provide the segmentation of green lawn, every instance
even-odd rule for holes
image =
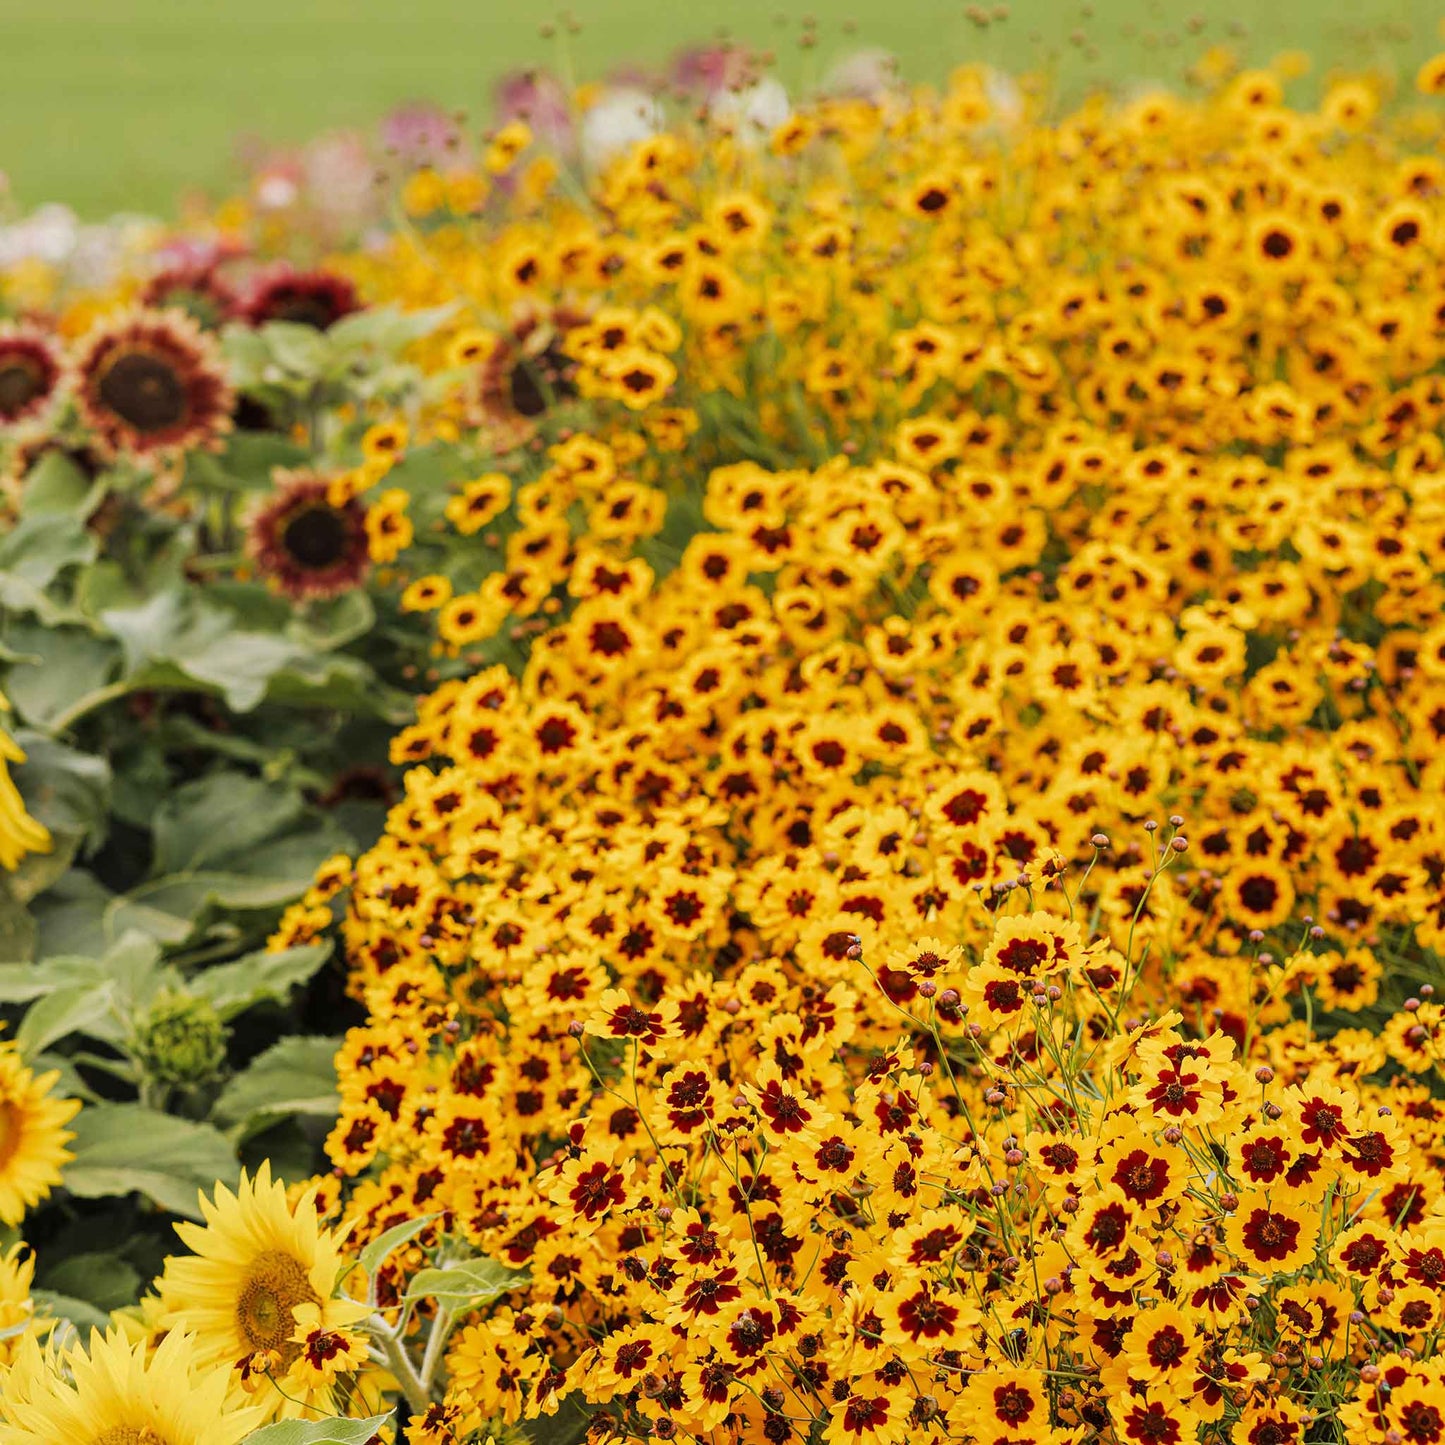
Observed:
[[[369,123],[396,102],[423,97],[485,118],[490,81],[501,71],[528,64],[557,64],[559,51],[537,33],[549,12],[509,0],[71,0],[0,0],[0,162],[23,205],[61,199],[92,215],[123,209],[169,210],[184,187],[224,187],[231,178],[234,137],[245,130],[276,140],[301,139],[330,127]],[[936,0],[729,0],[710,6],[670,0],[572,0],[583,29],[569,41],[577,76],[592,79],[624,60],[658,62],[683,43],[707,38],[724,19],[736,37],[777,50],[782,79],[803,86],[851,47],[882,46],[898,54],[909,74],[931,79],[971,57],[1015,68],[1048,64],[1070,88],[1086,79],[1173,79],[1210,39],[1224,40],[1230,20],[1246,20],[1250,34],[1235,43],[1256,60],[1287,47],[1305,49],[1327,62],[1415,65],[1441,46],[1434,0],[1270,0],[1228,7],[1215,0],[1093,0],[1093,15],[1080,0],[1012,0],[1009,20],[981,31],[965,17],[966,4]],[[816,50],[798,50],[799,20],[809,12],[818,18]],[[1199,36],[1187,35],[1184,22],[1197,13],[1207,21]],[[1098,53],[1091,61],[1071,38],[1078,31]]]

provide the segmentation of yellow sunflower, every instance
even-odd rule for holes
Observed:
[[[0,1371],[13,1364],[24,1340],[31,1337],[42,1338],[53,1326],[54,1320],[37,1319],[31,1292],[35,1263],[34,1256],[23,1242],[14,1244],[0,1258]]]
[[[161,1327],[193,1334],[201,1359],[232,1369],[233,1398],[244,1399],[259,1375],[269,1375],[278,1388],[261,1395],[268,1417],[296,1417],[309,1407],[332,1414],[329,1386],[316,1386],[314,1372],[307,1373],[301,1347],[294,1339],[297,1309],[311,1305],[306,1316],[329,1331],[353,1323],[366,1311],[331,1296],[343,1263],[337,1235],[320,1227],[312,1189],[289,1205],[285,1183],[272,1179],[269,1163],[263,1163],[253,1179],[243,1174],[236,1194],[218,1184],[213,1200],[200,1199],[205,1225],[179,1223],[176,1230],[193,1255],[169,1257],[159,1283]]]
[[[64,1146],[73,1137],[63,1126],[80,1110],[79,1100],[51,1097],[49,1091],[59,1077],[57,1071],[37,1076],[24,1064],[13,1042],[0,1044],[0,1221],[8,1225],[19,1224],[29,1207],[44,1199],[61,1180],[60,1166],[73,1157]]]
[[[30,816],[9,771],[9,764],[24,763],[26,755],[6,732],[0,727],[0,869],[14,871],[26,853],[48,852],[51,846],[51,837],[46,828]],[[8,701],[0,693],[0,715],[9,710]]]
[[[264,1407],[227,1408],[228,1372],[199,1364],[193,1340],[178,1332],[167,1335],[152,1354],[146,1342],[132,1343],[119,1334],[94,1331],[87,1351],[76,1347],[61,1358],[27,1337],[0,1396],[0,1445],[112,1445],[144,1441],[148,1445],[235,1445],[266,1418]]]

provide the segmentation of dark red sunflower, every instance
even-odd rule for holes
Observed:
[[[214,449],[230,427],[234,395],[215,343],[182,311],[140,309],[103,320],[81,339],[74,363],[75,387],[82,416],[92,430],[95,447],[112,456],[121,452],[144,456],[201,447]]]
[[[261,572],[280,593],[294,600],[330,598],[359,586],[369,567],[364,506],[354,497],[338,507],[329,498],[330,483],[326,477],[310,472],[276,472],[277,491],[251,516],[246,550]]]
[[[217,329],[235,314],[239,299],[234,289],[218,272],[214,260],[181,260],[165,267],[149,280],[142,293],[142,304],[154,308],[174,308],[185,312],[205,329]]]
[[[351,281],[343,276],[322,270],[302,272],[286,266],[267,273],[256,281],[244,304],[244,317],[255,327],[274,320],[303,325],[324,331],[346,316],[362,309],[362,303]]]
[[[64,369],[62,357],[54,341],[39,328],[22,323],[0,325],[0,427],[8,427],[41,415],[57,393]]]
[[[528,439],[539,421],[554,405],[576,398],[575,364],[562,350],[566,332],[585,319],[571,310],[559,309],[546,316],[535,312],[522,317],[499,341],[481,367],[477,383],[476,402],[481,424],[491,433],[492,445],[505,450]]]

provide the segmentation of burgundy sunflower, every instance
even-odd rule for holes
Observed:
[[[0,325],[0,427],[7,427],[41,416],[55,396],[63,374],[63,361],[54,341],[40,329],[23,323]]]
[[[576,398],[575,365],[562,349],[566,332],[584,319],[572,311],[560,309],[546,316],[532,312],[517,321],[509,334],[503,336],[482,365],[477,385],[476,400],[481,422],[491,433],[491,440],[498,449],[507,449],[528,440],[540,418],[555,404]]]
[[[330,499],[328,478],[310,472],[276,472],[277,491],[251,516],[246,549],[260,571],[282,594],[294,600],[333,598],[360,584],[369,566],[364,506],[354,498],[337,507]]]
[[[216,329],[235,314],[239,302],[236,292],[226,280],[219,275],[213,259],[179,261],[167,266],[152,277],[142,291],[142,304],[154,308],[174,308],[185,312],[204,328]]]
[[[322,270],[303,272],[284,266],[264,275],[255,283],[244,305],[244,317],[255,327],[274,320],[308,326],[324,331],[346,316],[363,308],[352,282],[343,276]]]
[[[103,320],[81,339],[74,364],[76,391],[82,416],[93,432],[96,447],[111,456],[125,451],[141,457],[199,447],[214,449],[230,426],[234,395],[215,345],[183,311],[139,309]]]

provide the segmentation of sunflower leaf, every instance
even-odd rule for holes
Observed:
[[[418,1235],[439,1216],[432,1213],[406,1221],[391,1228],[369,1244],[359,1256],[359,1264],[368,1277],[373,1276],[392,1252]]]
[[[263,1427],[246,1437],[245,1445],[365,1445],[390,1419],[391,1411],[384,1414],[361,1419],[329,1418],[317,1421],[288,1420]]]
[[[254,1059],[248,1067],[229,1082],[214,1105],[214,1117],[221,1123],[250,1125],[279,1116],[299,1114],[333,1119],[339,1110],[334,1062],[340,1039],[295,1036],[285,1038]]]
[[[104,1198],[139,1193],[172,1212],[193,1219],[201,1218],[197,1200],[201,1191],[213,1189],[218,1179],[233,1179],[237,1171],[235,1154],[224,1136],[211,1125],[178,1118],[135,1103],[109,1103],[84,1108],[71,1124],[75,1137],[70,1146],[75,1158],[64,1170],[64,1185],[72,1194],[85,1198]]]
[[[493,1259],[477,1258],[458,1262],[442,1268],[420,1270],[414,1275],[404,1298],[405,1304],[433,1297],[443,1307],[456,1312],[483,1304],[527,1283],[531,1276],[524,1270],[517,1270]]]
[[[57,989],[36,1001],[27,1011],[17,1030],[15,1039],[22,1055],[28,1059],[41,1052],[51,1044],[69,1035],[79,1033],[114,1041],[118,1038],[115,1021],[111,1013],[113,992],[110,983],[99,986],[85,984]]]
[[[259,1002],[269,1000],[285,1003],[294,987],[308,981],[325,962],[331,951],[329,943],[298,946],[274,952],[262,951],[250,953],[230,963],[208,969],[193,976],[187,986],[190,992],[208,999],[222,1019],[228,1021]]]

